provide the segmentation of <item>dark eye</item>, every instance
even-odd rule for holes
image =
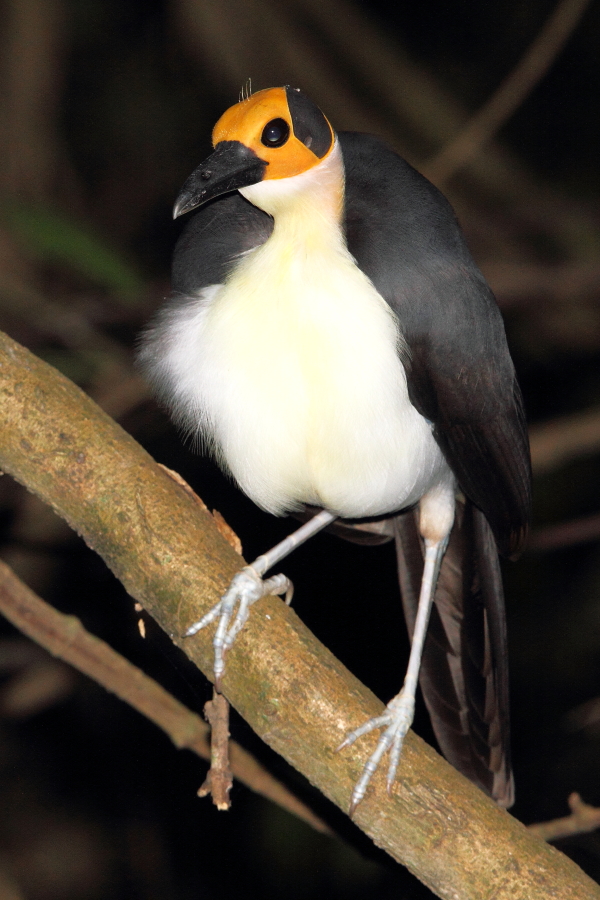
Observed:
[[[290,132],[289,124],[283,118],[278,118],[269,122],[265,127],[262,133],[261,141],[265,146],[278,148],[283,145],[288,139]]]

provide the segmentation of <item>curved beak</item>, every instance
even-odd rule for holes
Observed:
[[[225,141],[218,143],[214,151],[186,180],[176,200],[173,211],[174,219],[190,211],[211,199],[221,194],[260,182],[268,163],[258,157],[254,151],[237,141]]]

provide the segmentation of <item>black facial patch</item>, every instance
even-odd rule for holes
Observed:
[[[329,124],[320,109],[300,90],[285,86],[288,105],[290,111],[295,136],[303,143],[319,158],[323,158],[330,149],[333,141],[333,135]]]

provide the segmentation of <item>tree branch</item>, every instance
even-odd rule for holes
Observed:
[[[530,437],[532,464],[535,474],[540,475],[554,470],[580,457],[597,453],[600,449],[600,408],[594,407],[582,411],[560,417],[530,427]]]
[[[0,612],[23,633],[56,657],[66,662],[127,703],[163,730],[170,738],[178,749],[189,749],[205,760],[211,761],[211,747],[209,741],[209,726],[196,714],[188,709],[152,679],[101,640],[88,632],[77,618],[61,614],[31,591],[6,564],[0,561]],[[263,766],[233,740],[229,749],[231,769],[234,776],[252,790],[277,803],[321,832],[329,832],[328,826],[279,782],[265,770]]]
[[[532,533],[528,542],[528,550],[548,551],[592,541],[597,541],[600,536],[600,514],[596,513],[592,515],[581,517],[536,529]]]
[[[201,631],[194,639],[182,641],[179,635],[219,600],[241,559],[219,533],[211,517],[124,432],[72,383],[3,334],[0,338],[0,405],[4,425],[0,438],[0,466],[53,506],[104,559],[123,584],[210,678],[212,673],[211,635]],[[600,897],[600,889],[571,861],[526,831],[525,827],[495,805],[414,734],[408,734],[394,792],[387,796],[384,773],[376,773],[368,794],[355,813],[355,822],[380,846],[405,865],[442,898],[468,900],[493,895],[496,900],[586,900]],[[342,809],[348,809],[351,790],[377,737],[368,736],[340,754],[334,751],[348,731],[382,710],[382,704],[317,641],[291,609],[272,597],[262,599],[229,653],[223,693],[260,736]]]
[[[492,96],[459,133],[426,167],[427,176],[439,186],[445,182],[472,159],[514,113],[549,68],[579,22],[590,0],[561,0],[523,57]]]
[[[572,793],[567,800],[572,813],[568,816],[541,823],[532,824],[528,827],[530,831],[546,841],[551,841],[583,833],[588,833],[600,829],[600,809],[591,806],[583,801],[578,793]]]

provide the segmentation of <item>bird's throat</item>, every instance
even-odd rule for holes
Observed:
[[[329,232],[330,237],[340,239],[344,200],[344,166],[340,147],[337,142],[330,154],[318,165],[299,175],[283,179],[265,179],[256,184],[240,189],[240,193],[253,204],[274,217],[275,231],[283,229],[288,233],[308,235],[312,232]]]

